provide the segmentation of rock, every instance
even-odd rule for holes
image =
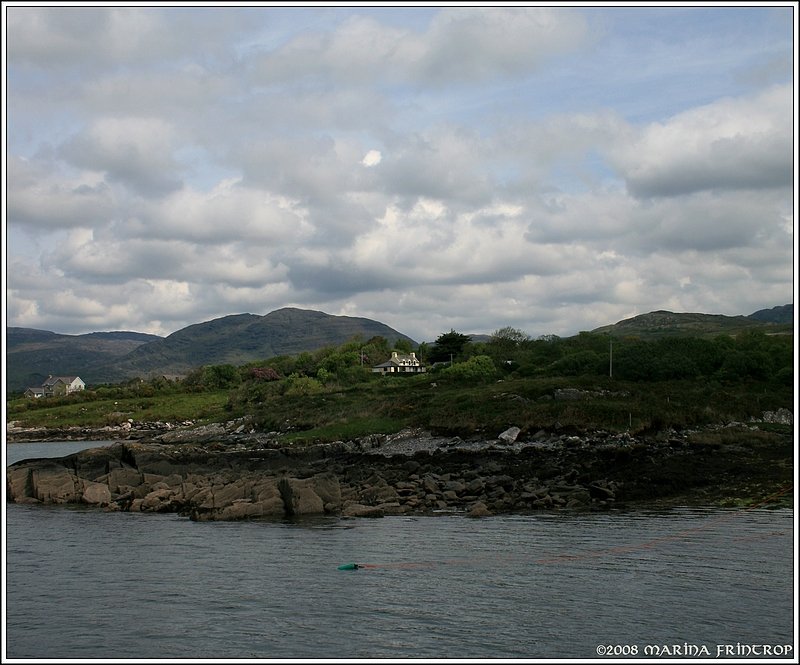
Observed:
[[[793,424],[793,415],[791,411],[785,408],[780,408],[776,411],[767,411],[763,412],[762,417],[763,422],[784,424],[791,425]]]
[[[32,483],[32,470],[26,466],[21,467],[11,467],[7,472],[7,497],[9,501],[19,503],[24,499],[33,499],[34,495]]]
[[[319,514],[323,514],[325,504],[322,499],[314,490],[314,479],[300,479],[285,477],[279,480],[278,486],[284,505],[285,512],[289,516]]]
[[[171,502],[174,492],[170,488],[165,488],[152,491],[143,498],[139,504],[139,510],[143,512],[167,512],[171,507]]]
[[[111,501],[111,492],[106,484],[87,481],[82,497],[83,501],[88,504],[93,504],[103,506],[109,505]]]
[[[215,512],[214,519],[221,520],[238,520],[251,518],[274,517],[283,517],[285,513],[284,503],[280,495],[260,501],[253,501],[249,499],[243,499],[237,500]]]
[[[509,428],[497,436],[499,439],[508,442],[506,443],[511,443],[515,442],[517,438],[521,431],[519,427],[514,426]]]
[[[384,517],[383,509],[379,506],[368,506],[357,503],[352,503],[345,506],[342,512],[342,516],[347,517]]]
[[[135,469],[126,465],[126,466],[113,469],[103,476],[99,476],[97,479],[98,482],[106,482],[111,492],[118,493],[121,486],[139,486],[143,481],[142,475]]]
[[[83,495],[83,484],[74,472],[53,462],[34,468],[31,473],[31,487],[34,498],[45,503],[80,503]]]
[[[493,514],[489,510],[485,503],[478,501],[471,508],[467,516],[474,518],[491,516]]]

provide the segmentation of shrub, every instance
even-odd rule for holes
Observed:
[[[284,394],[286,395],[301,396],[319,393],[323,391],[323,386],[321,382],[314,378],[294,374],[287,378]]]
[[[480,382],[485,382],[494,379],[497,375],[497,370],[491,358],[485,355],[472,356],[467,362],[453,364],[441,372],[441,376],[461,381]]]

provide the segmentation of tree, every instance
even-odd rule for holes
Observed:
[[[430,360],[433,362],[440,362],[453,360],[457,359],[463,351],[466,344],[470,342],[470,336],[459,333],[451,329],[451,331],[443,334],[438,337],[434,343],[434,346],[430,353]]]
[[[517,360],[517,356],[523,344],[529,340],[529,336],[522,331],[511,327],[505,327],[497,330],[491,335],[488,343],[484,345],[484,350],[478,352],[491,356],[498,364],[503,364],[508,362]]]
[[[457,363],[445,368],[442,372],[442,376],[452,378],[461,381],[467,381],[473,383],[477,383],[489,381],[496,377],[497,371],[494,363],[491,358],[485,355],[477,355],[470,358],[465,362]]]
[[[490,337],[489,343],[498,345],[515,347],[528,340],[529,336],[521,330],[508,326],[496,330]]]
[[[411,341],[407,339],[398,339],[394,345],[395,350],[403,354],[407,355],[412,352],[413,348]]]

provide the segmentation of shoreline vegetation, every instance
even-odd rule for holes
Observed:
[[[459,343],[452,362],[431,363],[429,373],[411,376],[375,376],[363,359],[388,353],[381,339],[240,366],[204,366],[178,384],[156,379],[102,387],[51,400],[10,399],[7,403],[7,441],[113,440],[119,443],[57,459],[22,461],[7,469],[7,499],[22,503],[84,504],[110,510],[178,513],[197,520],[290,518],[323,514],[347,517],[454,512],[472,516],[566,510],[614,510],[633,506],[708,505],[739,507],[793,504],[793,381],[791,340],[748,333],[733,340],[670,339],[666,342],[614,341],[614,376],[608,376],[608,336],[580,334],[577,339],[527,340],[506,328],[485,344],[473,344],[453,330],[436,341]],[[435,360],[436,349],[421,348],[417,355]]]

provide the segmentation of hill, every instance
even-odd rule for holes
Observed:
[[[125,356],[137,348],[161,338],[155,335],[128,331],[98,332],[80,335],[65,335],[43,330],[9,327],[6,336],[6,383],[9,390],[20,389],[41,384],[49,375],[70,375],[79,374],[85,380],[85,375],[91,376],[99,366],[110,363]]]
[[[612,325],[603,326],[590,331],[594,333],[605,333],[621,336],[648,338],[646,337],[683,336],[712,337],[722,334],[734,335],[749,330],[758,330],[775,334],[791,334],[794,329],[790,319],[790,323],[779,323],[742,315],[736,316],[696,313],[676,313],[663,310],[659,310],[620,321]],[[792,309],[792,304],[784,306]],[[763,312],[772,310],[759,310]]]
[[[765,322],[778,323],[793,323],[793,304],[785,304],[787,305],[777,306],[770,309],[761,309],[748,316],[750,318]]]
[[[251,314],[232,315],[188,326],[164,338],[136,333],[96,333],[74,336],[21,328],[8,328],[7,386],[10,391],[41,384],[48,374],[77,374],[89,384],[113,383],[140,376],[145,377],[157,374],[184,374],[201,365],[240,364],[281,355],[288,355],[342,344],[358,335],[366,340],[374,336],[382,336],[392,344],[401,339],[415,343],[412,339],[382,323],[366,318],[329,315],[323,312],[293,308],[284,308],[262,316]]]
[[[116,372],[126,377],[143,376],[153,373],[183,374],[201,365],[233,364],[238,365],[275,356],[296,354],[305,351],[311,351],[327,346],[338,346],[358,335],[366,340],[374,336],[382,336],[392,344],[401,339],[416,343],[410,338],[382,323],[366,318],[331,315],[318,311],[289,308],[283,308],[262,316],[247,314],[232,315],[189,326],[159,340],[138,348],[114,363]]]

